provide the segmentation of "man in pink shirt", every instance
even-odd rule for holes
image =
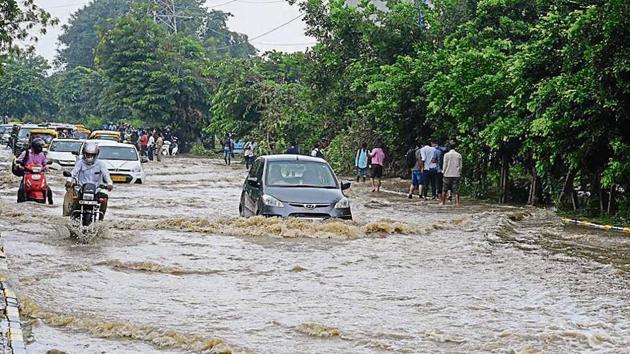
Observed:
[[[378,142],[375,148],[373,148],[369,155],[371,159],[371,166],[372,164],[371,173],[371,180],[373,188],[372,192],[378,192],[380,191],[382,175],[383,175],[383,166],[385,158],[385,154],[382,148],[382,143]],[[375,183],[377,179],[379,182]]]

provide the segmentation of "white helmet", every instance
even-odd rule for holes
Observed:
[[[83,161],[88,165],[93,165],[97,158],[99,153],[99,149],[98,145],[94,142],[87,142],[83,150]]]

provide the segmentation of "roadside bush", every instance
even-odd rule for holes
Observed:
[[[201,142],[197,142],[192,145],[190,152],[190,153],[195,156],[207,156],[208,154],[208,152],[204,146]]]

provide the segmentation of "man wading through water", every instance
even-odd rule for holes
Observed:
[[[459,190],[459,181],[461,177],[462,167],[462,156],[455,149],[455,143],[450,144],[450,151],[444,155],[443,172],[443,190],[441,196],[441,203],[443,206],[446,202],[448,189],[449,191],[450,189],[454,197],[456,208],[461,206]]]
[[[408,198],[412,199],[413,192],[417,189],[418,191],[419,198],[423,198],[423,177],[422,172],[423,166],[420,145],[418,142],[414,147],[408,151],[406,156],[407,164],[411,169],[412,179],[411,184],[409,189]]]

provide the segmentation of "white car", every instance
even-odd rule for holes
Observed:
[[[136,183],[141,184],[145,179],[145,173],[142,166],[143,159],[141,159],[140,155],[134,145],[104,140],[90,140],[97,143],[100,151],[98,157],[98,159],[104,162],[111,176],[113,182],[118,183]]]
[[[73,168],[78,158],[84,140],[70,139],[53,139],[46,155],[49,161],[57,163],[65,170]]]

